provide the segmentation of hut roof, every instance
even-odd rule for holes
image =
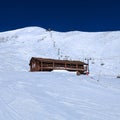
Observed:
[[[88,65],[88,64],[81,61],[77,61],[73,60],[75,61],[71,60],[60,60],[56,59],[44,58],[32,57],[31,60],[36,60],[42,62],[40,61],[47,62],[53,62],[62,63],[75,64],[84,65]]]

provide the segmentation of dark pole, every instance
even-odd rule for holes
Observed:
[[[89,73],[89,59],[87,59],[88,69],[88,75]]]

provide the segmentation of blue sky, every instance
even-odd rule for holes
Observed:
[[[5,0],[1,0],[0,5],[0,31],[4,31],[16,29],[29,26],[37,26],[42,27],[47,29],[50,28],[57,31],[69,31],[73,30],[86,31],[105,31],[120,30],[120,1],[118,0],[28,0]]]

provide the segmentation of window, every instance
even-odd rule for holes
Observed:
[[[32,63],[32,68],[35,68],[36,64],[34,63]]]

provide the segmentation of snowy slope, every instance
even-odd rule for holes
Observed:
[[[45,29],[37,27],[30,27],[26,28],[20,29],[17,30],[0,33],[0,63],[2,63],[0,66],[0,71],[29,71],[29,61],[32,56],[55,58],[65,59],[66,58],[74,60],[81,60],[87,62],[83,59],[88,58],[93,58],[90,62],[90,66],[91,74],[98,73],[101,71],[105,74],[118,74],[120,70],[120,54],[119,50],[120,40],[120,33],[119,31],[111,32],[100,32],[92,33],[82,32],[76,31],[63,33],[59,32],[51,31],[46,31]],[[105,63],[102,67],[101,63]],[[91,63],[95,63],[96,64],[91,64]]]
[[[120,80],[115,77],[120,73],[120,54],[119,50],[120,40],[120,31],[110,32],[104,32],[92,33],[76,31],[66,32],[46,31],[45,29],[37,27],[29,27],[26,28],[0,33],[0,89],[0,120],[119,120],[120,116]],[[84,58],[93,58],[90,61],[90,76],[77,76],[73,73],[65,71],[41,72],[29,72],[29,61],[33,56],[38,57],[43,57],[64,59],[81,60],[86,62]]]
[[[0,94],[0,120],[119,120],[120,116],[120,81],[119,79],[102,77],[98,83],[95,79],[94,79],[88,76],[75,76],[74,74],[66,72],[56,72],[46,73],[48,72],[42,73],[36,73],[18,72],[10,73],[12,72],[9,72],[5,73],[0,73],[0,89],[1,87]]]

